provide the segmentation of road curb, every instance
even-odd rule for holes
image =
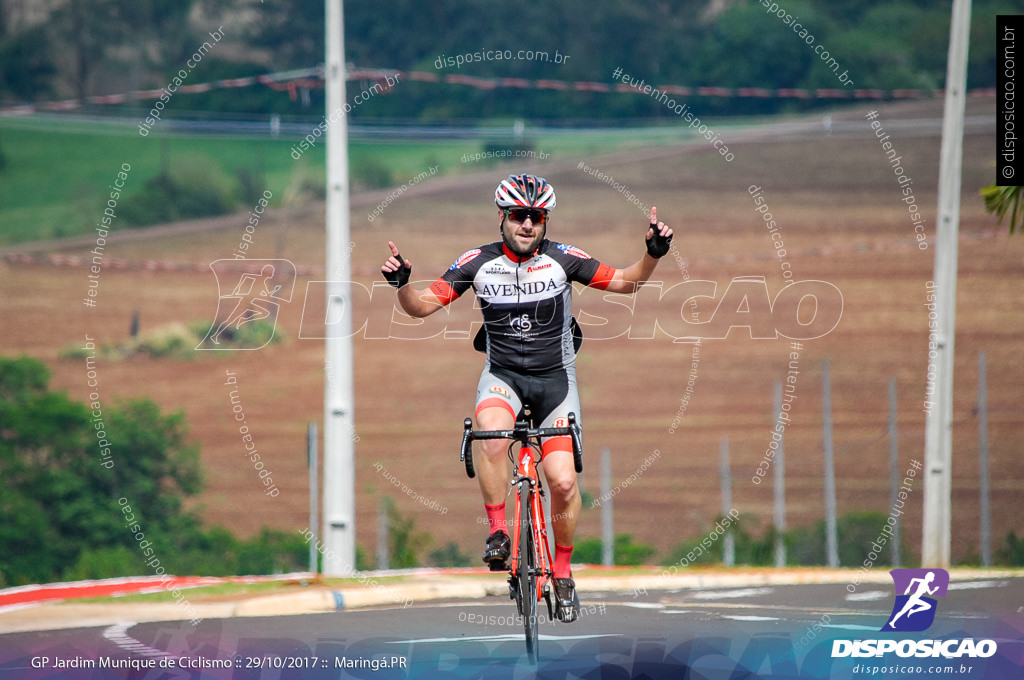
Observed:
[[[491,574],[481,569],[468,570],[415,570],[392,573],[396,576],[414,579],[406,582],[382,583],[375,580],[389,573],[373,574],[363,586],[335,588],[311,585],[300,591],[234,599],[222,602],[193,602],[198,619],[287,616],[379,607],[407,607],[419,602],[442,600],[476,600],[494,596],[507,597],[508,592],[505,574]],[[875,590],[892,587],[892,580],[887,570],[831,569],[712,569],[665,575],[668,569],[653,570],[647,573],[617,573],[623,569],[579,566],[573,567],[579,593],[719,589],[790,585],[836,585],[846,594],[859,591],[868,586]],[[0,612],[0,634],[132,623],[183,620],[181,606],[171,603],[84,603],[67,602],[27,605]],[[1024,569],[998,569],[954,568],[949,571],[952,582],[1023,577]]]

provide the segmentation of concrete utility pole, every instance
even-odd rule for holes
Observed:
[[[308,424],[307,439],[307,452],[309,471],[310,495],[310,514],[309,525],[310,531],[316,531],[319,523],[319,484],[318,480],[319,470],[318,439],[316,422]],[[319,575],[318,564],[318,553],[315,541],[310,541],[309,562],[311,572]]]
[[[898,499],[899,488],[901,484],[898,455],[898,420],[896,386],[895,379],[890,378],[888,385],[889,403],[888,432],[890,451],[890,508],[894,507]],[[897,517],[893,526],[893,535],[890,543],[891,551],[891,563],[893,567],[900,567],[900,551],[901,544],[900,521],[901,517]]]
[[[934,274],[937,318],[934,405],[927,413],[925,439],[925,471],[923,496],[922,567],[949,568],[951,558],[951,496],[954,350],[961,178],[966,79],[971,0],[954,0],[950,32],[939,176],[938,216]]]
[[[831,401],[830,363],[828,359],[822,359],[822,383],[823,397],[822,401],[823,417],[823,444],[825,504],[826,546],[826,560],[828,568],[835,568],[839,566],[837,531],[833,438],[833,427]]]
[[[722,516],[728,516],[732,509],[731,478],[731,470],[728,437],[723,437],[720,441],[720,471],[722,502]],[[723,539],[723,565],[732,568],[735,564],[735,539],[732,530],[727,530]]]
[[[605,447],[601,449],[601,498],[606,499],[601,506],[602,563],[605,566],[614,566],[614,545],[613,500],[611,493],[612,485],[612,475],[609,448]]]
[[[979,355],[978,401],[979,455],[980,536],[981,563],[983,567],[992,567],[991,548],[990,496],[989,483],[989,467],[988,462],[989,452],[987,412],[987,378],[986,355],[983,350]]]
[[[785,542],[785,469],[784,438],[779,441],[779,446],[774,458],[774,503],[773,524],[775,532],[774,550],[775,568],[782,568],[786,566],[787,556]],[[783,388],[781,380],[776,380],[774,387],[773,412],[773,422],[778,422],[782,413],[782,404]],[[783,432],[779,435],[784,437]]]
[[[323,561],[324,576],[340,576],[349,574],[355,569],[355,516],[354,407],[352,335],[351,264],[349,254],[349,193],[347,139],[347,121],[343,111],[345,99],[343,0],[325,0],[326,33],[325,78],[326,115],[329,121],[326,131],[326,257],[325,378],[323,508],[323,545],[338,558]]]

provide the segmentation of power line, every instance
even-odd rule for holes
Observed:
[[[393,69],[353,67],[346,70],[345,80],[383,82],[388,76],[414,82],[457,85],[487,90],[502,89],[525,89],[561,91],[644,94],[636,88],[623,82],[608,83],[592,81],[575,81],[497,77],[490,78],[467,75]],[[668,95],[716,98],[824,100],[905,100],[942,98],[945,91],[938,89],[890,89],[865,88],[852,91],[834,88],[771,88],[669,85],[651,86]],[[315,67],[206,82],[180,86],[174,93],[189,94],[205,93],[216,90],[249,87],[261,85],[278,92],[287,92],[294,101],[302,89],[319,89],[324,87],[323,68],[322,64]],[[117,105],[142,100],[157,100],[165,93],[165,89],[148,89],[121,93],[88,96],[83,100],[71,99],[49,101],[0,108],[0,115],[27,115],[39,112],[55,112],[76,110],[88,105]],[[980,88],[967,92],[968,97],[995,97],[996,88]]]

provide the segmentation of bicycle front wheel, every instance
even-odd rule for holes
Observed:
[[[537,580],[535,570],[535,550],[533,536],[533,527],[531,507],[531,486],[525,482],[520,484],[519,497],[521,512],[520,519],[518,551],[518,574],[519,590],[523,605],[522,610],[527,651],[530,662],[536,664],[539,658],[537,608],[538,599],[537,592]]]

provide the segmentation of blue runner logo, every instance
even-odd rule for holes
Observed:
[[[879,630],[884,631],[917,632],[924,631],[933,624],[938,602],[934,597],[945,597],[949,582],[949,573],[943,569],[894,569],[889,572],[893,578],[896,595],[892,612],[886,624]]]

